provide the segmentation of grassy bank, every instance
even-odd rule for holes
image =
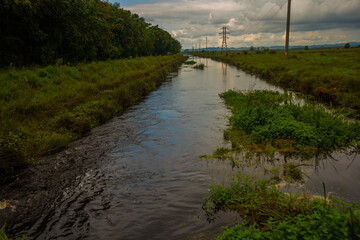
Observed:
[[[288,89],[311,95],[315,99],[339,107],[353,109],[352,116],[360,117],[360,49],[336,49],[334,50],[322,50],[290,51],[290,58],[286,60],[282,51],[269,50],[267,51],[247,51],[231,53],[227,54],[223,53],[204,52],[194,53],[194,55],[211,58],[229,63],[235,65],[241,69],[256,75],[272,83]]]
[[[251,157],[254,153],[269,156],[279,153],[287,158],[281,171],[277,168],[263,172],[276,170],[276,178],[259,180],[239,174],[228,186],[216,185],[210,187],[210,195],[203,204],[203,210],[209,221],[214,221],[220,211],[233,212],[238,214],[244,221],[230,228],[226,228],[224,232],[216,238],[219,240],[257,239],[360,239],[360,207],[355,204],[348,204],[335,198],[327,199],[324,184],[324,198],[313,198],[306,194],[288,194],[282,192],[272,184],[280,182],[279,172],[283,172],[284,180],[290,182],[300,181],[303,177],[298,162],[288,162],[290,158],[299,159],[307,159],[321,154],[351,147],[360,150],[360,122],[348,119],[340,114],[334,114],[320,105],[298,100],[292,94],[263,90],[240,92],[230,90],[220,95],[231,109],[233,114],[230,119],[230,127],[224,131],[224,139],[231,141],[231,148],[218,148],[210,157],[234,160],[234,155],[245,152]]]
[[[103,62],[95,62],[73,66],[63,65],[60,60],[58,64],[40,68],[29,68],[19,69],[11,68],[0,70],[0,177],[9,173],[18,167],[34,162],[37,157],[51,153],[67,146],[73,140],[83,135],[92,128],[104,122],[116,114],[124,110],[128,107],[140,101],[146,94],[155,89],[165,78],[169,72],[175,70],[177,66],[186,60],[181,54],[172,56],[144,57],[133,59],[114,60]]]
[[[223,211],[230,211],[235,212],[241,216],[244,220],[243,224],[238,224],[233,227],[226,229],[223,234],[217,237],[218,240],[255,239],[276,239],[280,240],[287,239],[350,239],[354,240],[360,238],[360,209],[358,205],[354,204],[347,204],[334,198],[326,199],[326,193],[324,199],[312,198],[303,194],[286,194],[280,191],[274,186],[270,185],[267,180],[262,180],[256,181],[248,177],[239,175],[228,187],[221,185],[211,186],[210,197],[204,200],[203,208],[205,213],[210,221],[215,219],[218,212]]]

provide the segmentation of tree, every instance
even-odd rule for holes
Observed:
[[[344,46],[344,48],[347,48],[345,49],[350,48],[350,43],[346,43]]]
[[[305,45],[304,50],[309,50],[309,48],[310,47],[306,46]]]

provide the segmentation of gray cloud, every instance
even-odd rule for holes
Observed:
[[[194,44],[204,40],[207,35],[211,45],[215,46],[221,43],[218,34],[221,26],[228,26],[231,33],[229,43],[233,46],[266,45],[283,45],[283,36],[285,28],[287,0],[164,0],[153,3],[132,5],[125,8],[144,16],[149,22],[158,25],[168,31],[176,38],[180,40],[185,48],[191,48]],[[341,41],[358,41],[360,37],[360,13],[360,0],[300,0],[292,2],[292,16],[291,20],[292,44],[307,44],[330,43]]]

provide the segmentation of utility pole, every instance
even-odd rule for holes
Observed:
[[[206,37],[206,50],[207,52],[208,44],[207,35]]]
[[[199,42],[199,50],[201,50],[201,42]]]
[[[221,54],[223,51],[224,46],[226,50],[226,52],[228,51],[227,46],[227,38],[228,40],[227,34],[230,34],[226,32],[228,31],[227,30],[230,28],[226,27],[222,27],[222,33],[218,33],[223,36],[221,38],[223,39],[222,43]]]
[[[291,0],[288,0],[287,18],[286,31],[285,53],[285,58],[288,59],[289,40],[290,28],[290,20],[291,4]]]

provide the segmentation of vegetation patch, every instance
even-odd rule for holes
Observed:
[[[146,94],[155,89],[166,77],[169,72],[176,70],[178,65],[187,59],[181,55],[145,57],[131,59],[111,60],[103,62],[95,62],[73,66],[59,64],[38,68],[27,68],[19,69],[11,68],[0,72],[0,178],[12,172],[17,168],[33,162],[35,158],[58,150],[67,146],[73,140],[85,134],[92,128],[106,121],[116,114],[123,111],[128,107],[140,101]]]
[[[334,198],[326,199],[311,198],[310,196],[302,194],[287,194],[280,191],[266,180],[255,180],[247,176],[240,175],[227,187],[220,185],[211,186],[210,197],[206,198],[203,204],[203,209],[209,221],[215,220],[217,213],[221,211],[230,211],[238,213],[243,219],[243,223],[230,228],[226,228],[223,234],[217,237],[218,240],[249,239],[340,239],[360,239],[360,209],[358,205],[354,204],[348,204]]]
[[[8,238],[5,231],[5,224],[4,227],[3,225],[1,229],[0,227],[0,240],[13,240],[12,238]],[[17,237],[14,239],[24,240],[28,238],[24,236],[23,236],[21,237]]]
[[[203,57],[207,57],[229,63],[235,65],[243,70],[256,75],[264,79],[273,84],[295,91],[308,94],[315,100],[330,104],[335,107],[342,108],[347,110],[352,109],[348,114],[354,117],[360,118],[360,49],[350,49],[330,50],[326,50],[291,51],[290,58],[286,60],[283,55],[283,51],[245,51],[231,54],[227,54],[212,52],[199,52],[193,54]]]
[[[204,69],[205,65],[201,63],[202,64],[198,64],[193,67],[195,69],[205,70]]]
[[[187,61],[183,64],[188,65],[192,65],[196,64],[196,62],[192,60],[188,60],[190,61]]]
[[[244,149],[257,153],[261,153],[274,154],[274,152],[278,152],[286,156],[299,156],[303,158],[310,158],[331,151],[353,147],[359,150],[360,134],[360,123],[357,121],[349,121],[341,115],[332,113],[321,106],[308,103],[298,103],[294,100],[292,95],[286,93],[282,94],[272,91],[261,91],[239,92],[231,90],[219,95],[224,99],[226,104],[231,108],[233,115],[230,119],[231,128],[224,130],[224,138],[231,141],[232,150],[236,151],[240,151]],[[287,171],[290,174],[295,174],[294,169],[289,167]]]

